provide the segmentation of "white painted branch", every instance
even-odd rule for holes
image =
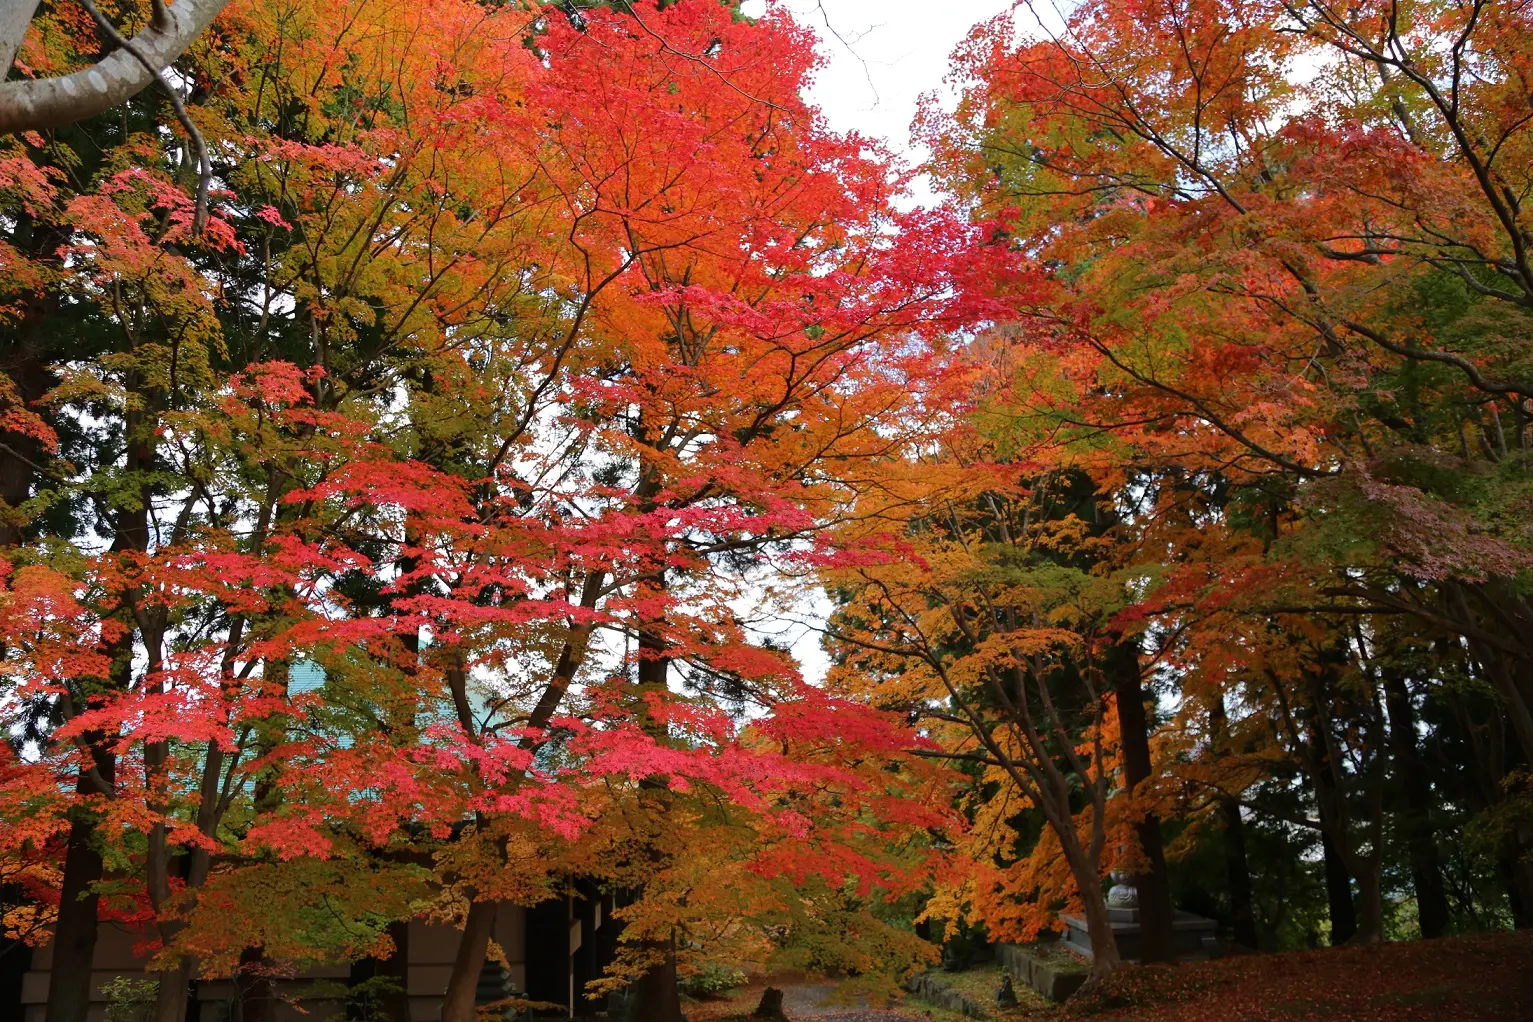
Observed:
[[[0,81],[8,74],[31,20],[35,12],[40,0],[0,0]]]
[[[156,76],[125,49],[117,49],[91,68],[54,78],[10,81],[0,84],[0,134],[58,127],[98,114],[118,105],[155,82]],[[168,19],[157,18],[131,40],[158,73],[176,59],[228,4],[230,0],[177,0],[165,9]],[[36,8],[35,0],[0,0],[7,7],[0,15],[0,47],[9,41],[8,31],[22,8]]]

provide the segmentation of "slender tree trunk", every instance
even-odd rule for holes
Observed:
[[[1514,842],[1508,840],[1498,858],[1498,865],[1507,890],[1510,911],[1515,929],[1522,930],[1533,929],[1533,864],[1520,856]]]
[[[1237,943],[1252,950],[1259,950],[1259,941],[1255,923],[1254,903],[1249,865],[1246,851],[1244,822],[1239,801],[1235,797],[1224,795],[1219,798],[1220,811],[1225,827],[1224,851],[1227,882],[1230,902],[1230,919],[1233,936]],[[1222,692],[1215,695],[1210,707],[1210,726],[1215,738],[1216,754],[1223,754],[1228,740],[1228,720]]]
[[[1147,813],[1134,827],[1148,868],[1132,876],[1138,893],[1143,962],[1172,961],[1175,956],[1172,940],[1172,908],[1159,818],[1155,813]],[[1122,642],[1109,653],[1122,743],[1124,785],[1132,798],[1142,795],[1153,771],[1148,741],[1149,726],[1145,708],[1138,654],[1132,643]]]
[[[1483,812],[1498,804],[1504,796],[1502,781],[1505,776],[1507,754],[1505,736],[1506,723],[1492,707],[1488,721],[1482,718],[1463,693],[1450,688],[1443,694],[1453,712],[1462,739],[1469,752],[1469,760],[1465,765],[1470,782],[1460,788],[1461,795],[1474,812]],[[1516,833],[1506,835],[1497,852],[1497,869],[1509,899],[1509,906],[1515,929],[1533,928],[1533,864],[1521,856]]]
[[[1358,930],[1357,919],[1351,891],[1351,879],[1345,864],[1329,833],[1321,832],[1327,897],[1331,924],[1331,945],[1336,946],[1351,940]]]
[[[1233,935],[1237,943],[1252,950],[1259,950],[1259,942],[1255,922],[1254,904],[1250,872],[1246,853],[1244,823],[1239,802],[1232,798],[1222,798],[1219,803],[1225,826],[1224,851],[1230,902],[1230,916]]]
[[[665,941],[645,941],[645,947],[661,953],[660,962],[637,980],[630,989],[627,1016],[628,1022],[682,1022],[677,977],[674,930]],[[641,630],[638,640],[639,661],[636,668],[638,697],[635,701],[644,727],[657,741],[663,739],[664,731],[653,723],[644,710],[643,694],[647,691],[664,692],[667,687],[668,670],[667,641],[657,626]],[[641,784],[641,798],[650,803],[651,811],[663,816],[668,787],[662,778],[646,778]],[[667,583],[662,575],[646,583],[663,592]],[[658,860],[663,853],[652,847],[648,853]]]
[[[85,1022],[92,986],[90,979],[98,930],[98,896],[94,888],[103,875],[103,861],[94,843],[95,821],[83,807],[75,807],[67,841],[59,910],[55,928],[45,1022]],[[95,793],[96,784],[89,774],[81,772],[77,787],[82,794]],[[111,783],[114,760],[97,755],[98,774],[105,767],[105,779]]]
[[[587,623],[572,623],[568,637],[562,650],[549,685],[542,694],[527,723],[527,734],[519,744],[524,749],[535,749],[537,744],[536,732],[545,727],[555,712],[584,660],[591,633],[591,626]],[[471,934],[466,928],[463,939],[467,955],[460,953],[448,980],[447,997],[457,1003],[467,1002],[472,1005],[490,934],[488,928],[481,934]],[[600,597],[606,573],[593,571],[587,578],[582,594],[580,606],[588,610],[595,607]],[[459,701],[458,712],[461,720],[466,718],[463,688],[467,679],[452,685],[455,699]],[[477,952],[467,946],[472,940],[480,942]],[[471,974],[467,970],[476,961]],[[444,1015],[443,1022],[453,1022]],[[471,728],[471,721],[464,724]]]
[[[479,977],[482,971],[497,912],[497,902],[476,900],[471,902],[448,987],[445,992],[442,1010],[442,1022],[475,1022],[476,1015],[475,999]]]
[[[96,814],[84,805],[76,805],[72,810],[61,885],[59,914],[54,929],[54,953],[44,1022],[86,1022],[91,988],[88,978],[92,971],[99,924],[98,916],[99,898],[94,889],[103,878],[104,864],[96,842]],[[92,732],[82,736],[90,761],[80,772],[76,788],[79,794],[110,797],[115,791],[116,756],[110,751],[110,735]],[[133,634],[129,629],[114,642],[109,654],[112,666],[105,686],[108,692],[126,691],[132,666]],[[120,523],[115,545],[135,541],[131,524]]]
[[[1092,952],[1091,976],[1096,979],[1104,978],[1118,970],[1122,963],[1116,940],[1108,914],[1100,876],[1084,859],[1084,851],[1078,848],[1073,856],[1067,848],[1066,855],[1082,898],[1084,916]]]
[[[247,947],[241,953],[238,971],[235,978],[237,1015],[233,1016],[233,1022],[272,1022],[273,993],[271,979],[266,969],[264,950],[260,947]]]
[[[1431,789],[1418,749],[1414,712],[1403,674],[1397,669],[1386,667],[1381,671],[1389,722],[1389,738],[1396,771],[1397,789],[1396,810],[1406,842],[1414,888],[1416,892],[1419,923],[1424,937],[1433,938],[1446,935],[1449,923],[1449,909],[1431,817]]]
[[[1334,947],[1352,940],[1359,934],[1358,918],[1351,888],[1352,874],[1349,868],[1349,816],[1346,791],[1341,790],[1335,763],[1336,751],[1326,707],[1331,700],[1335,678],[1342,656],[1331,649],[1323,659],[1321,672],[1307,674],[1309,700],[1307,725],[1311,733],[1304,749],[1312,782],[1320,826],[1329,912],[1332,926],[1331,943]]]
[[[1357,929],[1348,943],[1361,944],[1374,943],[1383,940],[1383,923],[1381,877],[1382,870],[1380,856],[1376,853],[1365,857],[1358,857],[1357,881],[1358,885],[1357,912]]]
[[[387,931],[393,946],[389,956],[378,963],[377,976],[390,980],[395,988],[384,992],[382,999],[382,1007],[386,1016],[396,1022],[411,1022],[408,982],[408,966],[410,947],[410,920],[401,920],[389,924]]]
[[[23,533],[20,522],[14,519],[14,510],[29,498],[37,472],[35,466],[43,464],[48,458],[41,444],[29,435],[0,429],[0,547],[12,547],[22,543]],[[47,372],[42,359],[31,345],[23,344],[19,353],[3,360],[3,368],[13,387],[15,395],[29,411],[35,411],[32,405],[46,394],[54,382],[51,374]]]
[[[55,928],[56,956],[50,971],[49,997],[44,1022],[86,1022],[91,985],[89,981],[98,929],[98,900],[90,891],[101,878],[104,864],[96,847],[94,814],[77,807],[72,823],[61,887],[61,915]],[[142,552],[148,550],[150,490],[147,484],[140,484],[138,506],[117,510],[111,553]],[[131,611],[131,594],[124,594],[122,613],[123,633],[111,645],[109,677],[104,682],[107,697],[127,691],[132,678],[135,619]],[[114,735],[90,734],[84,740],[96,776],[88,776],[89,767],[83,768],[78,791],[109,796],[115,783],[115,755],[108,749]],[[128,479],[150,467],[153,455],[152,438],[146,443],[146,416],[154,413],[130,404],[124,415],[125,468]],[[84,710],[92,694],[90,679],[82,679],[84,691],[77,712]],[[129,373],[129,394],[144,394],[136,374]]]

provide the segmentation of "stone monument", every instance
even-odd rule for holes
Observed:
[[[1142,943],[1138,893],[1129,876],[1115,871],[1111,876],[1113,883],[1105,898],[1109,922],[1115,937],[1120,956],[1125,961],[1136,962],[1142,959]],[[1179,960],[1205,959],[1220,954],[1216,935],[1217,925],[1214,920],[1173,909],[1171,928],[1172,953]],[[1088,958],[1092,956],[1088,925],[1082,917],[1071,914],[1061,914],[1060,918],[1067,928],[1063,941],[1066,946]]]

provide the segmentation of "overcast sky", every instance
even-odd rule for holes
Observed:
[[[1008,0],[776,0],[792,10],[800,22],[818,31],[829,65],[821,71],[808,97],[823,110],[831,126],[838,131],[856,131],[881,140],[915,164],[924,155],[909,146],[909,131],[921,94],[941,89],[951,53],[974,25],[1010,8]],[[765,7],[765,0],[745,0],[743,10],[753,14]],[[1041,7],[1048,10],[1064,0],[1042,0]]]
[[[855,132],[880,139],[914,165],[924,156],[910,146],[910,128],[921,94],[941,89],[951,53],[973,25],[1010,8],[1007,0],[818,0],[776,0],[791,9],[799,21],[819,33],[828,66],[821,70],[808,98],[822,109],[833,130]],[[808,680],[822,680],[829,665],[815,628],[832,609],[822,593],[816,598],[806,596],[797,613],[774,622],[757,619],[751,622],[776,640],[790,644]],[[766,0],[745,0],[741,7],[752,16],[764,9]],[[916,201],[930,201],[930,193],[918,186]]]

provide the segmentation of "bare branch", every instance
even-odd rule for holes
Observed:
[[[230,0],[178,0],[168,7],[161,6],[147,27],[131,39],[133,50],[123,46],[89,68],[58,77],[0,83],[0,134],[61,127],[95,115],[121,104],[155,82],[161,71],[182,54]],[[11,26],[19,10],[0,15],[0,48],[9,43]],[[28,5],[25,0],[17,8]]]
[[[194,237],[200,236],[206,224],[208,213],[208,199],[212,175],[211,163],[204,137],[190,117],[176,87],[165,80],[149,59],[134,42],[123,37],[98,9],[92,0],[77,0],[92,16],[105,34],[118,46],[130,53],[142,67],[152,73],[168,97],[179,122],[187,133],[198,160],[199,176],[192,233]],[[156,20],[164,9],[156,7]]]

